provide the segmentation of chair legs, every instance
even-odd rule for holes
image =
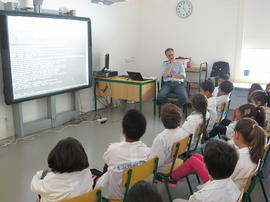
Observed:
[[[263,182],[261,178],[259,179],[260,183],[263,193],[264,197],[266,202],[268,202],[268,198],[267,195]]]
[[[193,194],[193,190],[189,179],[187,175],[186,178],[188,185],[191,195]]]
[[[169,201],[172,202],[172,198],[169,188],[168,182],[167,179],[164,183],[167,193]]]

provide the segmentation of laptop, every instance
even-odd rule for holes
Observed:
[[[136,72],[127,72],[130,79],[134,80],[143,81],[147,80],[148,79],[143,79],[142,75],[140,74],[142,73]]]

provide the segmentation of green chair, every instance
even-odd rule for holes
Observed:
[[[260,160],[258,165],[255,171],[252,172],[248,178],[243,190],[244,192],[242,199],[242,202],[251,202],[251,194],[253,191],[255,187],[259,180],[258,173],[262,166],[262,160]]]
[[[168,169],[157,173],[157,177],[164,183],[168,196],[170,202],[172,201],[172,199],[169,188],[169,180],[171,175],[173,171],[177,168],[184,162],[183,160],[178,158],[180,156],[184,154],[187,150],[190,144],[191,138],[191,136],[187,136],[187,137],[179,141],[174,143],[172,147],[171,155],[172,161],[171,167]]]
[[[153,184],[156,180],[156,176],[158,164],[158,157],[155,157],[138,166],[132,167],[133,168],[128,168],[123,171],[122,182],[121,186],[126,189],[125,190],[123,199],[102,199],[106,202],[125,202],[130,187],[138,182],[146,179],[153,175]]]
[[[229,109],[231,103],[231,99],[226,102],[222,103],[222,111],[220,116],[216,123],[220,123],[223,119],[226,119],[228,115]]]
[[[270,142],[265,146],[264,151],[264,153],[262,159],[260,160],[258,165],[255,171],[252,173],[248,179],[244,189],[243,202],[251,202],[251,198],[250,196],[257,183],[259,182],[265,199],[265,201],[269,201],[267,195],[263,182],[263,177],[264,179],[263,173],[263,169],[265,165],[265,162],[269,154],[270,150]]]

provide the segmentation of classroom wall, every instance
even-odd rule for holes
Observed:
[[[149,0],[145,1],[141,1],[140,10],[139,28],[140,32],[138,67],[140,71],[149,76],[154,74],[159,75],[161,71],[161,62],[166,59],[164,54],[164,50],[169,47],[174,48],[177,56],[188,56],[192,57],[192,65],[197,66],[202,62],[207,61],[211,68],[214,61],[224,60],[230,63],[232,76],[235,62],[237,34],[238,30],[238,17],[240,0],[228,0],[224,1],[216,0],[191,0],[193,7],[193,12],[190,17],[183,19],[179,18],[176,13],[176,6],[179,0]]]
[[[138,38],[137,34],[138,12],[138,0],[130,0],[125,3],[118,3],[111,6],[104,6],[96,4],[92,4],[89,0],[46,0],[43,4],[43,8],[57,10],[61,7],[64,7],[70,9],[76,9],[76,16],[90,17],[92,21],[93,60],[93,69],[100,70],[104,65],[104,57],[106,53],[110,53],[110,69],[117,70],[122,73],[127,69],[131,69],[136,67],[137,51],[137,44]],[[10,106],[5,105],[4,100],[2,78],[0,82],[0,139],[6,138],[10,136],[14,135],[14,131],[12,111]],[[47,117],[47,112],[46,99],[39,99],[37,100],[29,101],[23,103],[23,107],[24,121],[26,122]],[[80,91],[80,98],[79,102],[80,106],[80,111],[85,112],[93,109],[93,94],[92,89],[85,89]],[[57,96],[57,113],[67,111],[72,108],[72,104],[69,93]],[[20,3],[24,6],[32,6],[32,0],[21,0]],[[0,65],[0,72],[3,69]],[[1,7],[3,8],[3,3],[1,3]],[[0,77],[2,77],[2,71]]]

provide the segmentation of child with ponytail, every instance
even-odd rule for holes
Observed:
[[[256,167],[259,161],[263,154],[266,137],[266,135],[262,127],[260,127],[256,121],[250,118],[244,118],[239,120],[235,127],[234,144],[238,147],[239,159],[236,166],[234,171],[231,177],[232,179],[240,190],[245,186],[246,181],[250,174]],[[209,176],[207,172],[204,167],[204,157],[199,154],[195,154],[187,160],[172,173],[171,177],[176,180],[180,180],[189,174],[194,173],[198,174],[204,183],[209,180]],[[211,141],[207,144],[209,144],[213,141]]]
[[[204,95],[200,93],[197,93],[193,95],[191,99],[191,103],[192,107],[194,110],[187,118],[183,124],[181,128],[182,128],[182,131],[188,135],[192,134],[194,135],[199,125],[203,123],[203,124],[207,124],[207,120],[209,119],[210,115],[207,109],[208,104],[207,99]],[[196,138],[195,136],[193,139],[193,141],[195,137]]]
[[[248,118],[244,118],[237,123],[235,127],[235,134],[233,139],[235,144],[239,149],[239,159],[236,166],[235,170],[231,177],[236,184],[239,188],[241,190],[244,186],[250,174],[256,167],[258,163],[260,158],[262,158],[264,150],[264,146],[266,141],[266,135],[264,129],[260,126],[258,124],[255,120]]]
[[[229,139],[233,138],[235,132],[234,131],[237,121],[241,120],[243,118],[250,118],[254,119],[262,128],[264,126],[266,117],[264,108],[259,106],[257,107],[253,104],[245,104],[238,107],[236,113],[236,117],[235,121],[230,122],[232,121],[226,119],[222,120],[220,124],[216,125],[209,133],[209,138],[213,137],[217,135],[226,135],[226,138]]]
[[[268,131],[270,131],[270,91],[256,90],[258,91],[254,91],[250,96],[250,98],[251,102],[257,106],[259,106],[264,107],[266,115],[266,122],[265,129]]]

